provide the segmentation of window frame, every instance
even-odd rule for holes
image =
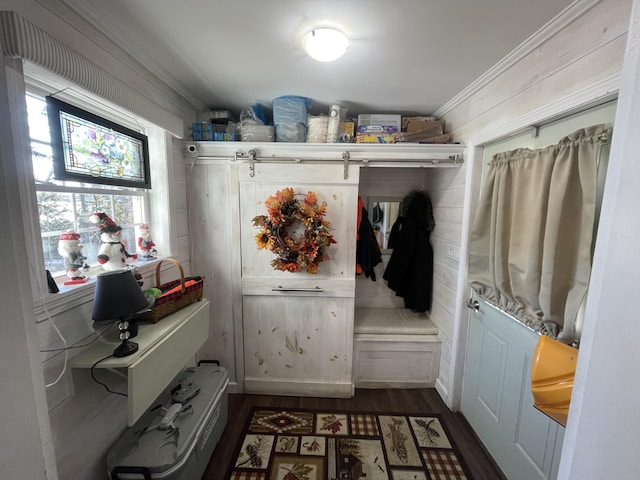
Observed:
[[[51,133],[50,144],[52,151],[53,167],[56,178],[62,181],[73,181],[132,188],[151,189],[148,139],[145,133],[127,127],[74,105],[63,101],[49,94],[45,99],[45,109],[47,113],[50,135]],[[76,147],[66,134],[63,125],[73,121],[76,126],[89,123],[95,131],[110,132],[112,137],[114,131],[117,137],[126,138],[132,143],[138,144],[140,174],[142,178],[138,180],[131,178],[118,178],[111,175],[104,176],[100,175],[94,176],[86,172],[74,171],[67,163],[71,154],[66,150],[74,151]],[[65,148],[65,138],[70,144]]]
[[[145,195],[144,218],[154,229],[154,240],[161,244],[155,260],[143,262],[139,261],[131,263],[144,278],[153,277],[158,262],[172,255],[175,234],[170,229],[171,219],[159,213],[172,205],[172,196],[170,192],[171,149],[170,132],[139,117],[135,117],[119,106],[111,105],[101,98],[76,90],[69,86],[63,87],[55,77],[47,75],[46,80],[38,74],[34,77],[25,72],[16,93],[22,94],[14,100],[19,117],[15,123],[18,142],[17,148],[24,152],[28,165],[20,168],[19,183],[23,198],[23,218],[29,258],[29,270],[32,277],[33,302],[36,319],[38,323],[92,301],[96,275],[103,272],[99,264],[89,270],[90,281],[79,285],[65,286],[60,282],[58,293],[50,293],[47,285],[38,208],[36,199],[37,191],[32,164],[32,152],[26,105],[26,95],[33,95],[42,99],[53,91],[64,92],[60,95],[66,102],[76,102],[80,107],[97,113],[130,128],[143,130],[149,139],[149,146],[151,177],[154,186],[153,190],[138,189]],[[114,191],[108,186],[103,185],[99,192],[104,194]],[[48,185],[53,190],[62,191],[67,187]],[[63,271],[57,276],[59,280],[67,279]],[[117,190],[119,195],[126,191]],[[152,204],[158,208],[151,209]]]
[[[114,196],[126,196],[139,198],[142,203],[142,217],[140,222],[129,225],[122,224],[123,227],[135,229],[138,224],[149,223],[150,209],[149,189],[137,188],[124,186],[120,187],[111,185],[80,183],[75,180],[57,180],[61,183],[52,183],[39,181],[34,177],[34,182],[36,195],[40,192],[62,193],[71,195],[73,200],[77,194],[96,194],[110,197],[109,201],[112,206],[111,212],[115,211]],[[67,280],[66,272],[62,271],[50,272],[59,289],[65,290],[77,288],[77,286],[65,286],[63,282]],[[49,114],[46,101],[46,97],[39,93],[27,88],[25,94],[43,102],[45,111]],[[30,145],[37,144],[41,146],[53,148],[53,138],[49,143],[45,141],[31,136],[31,132],[28,132]],[[103,271],[95,259],[93,262],[88,262],[91,266],[87,274],[90,278]],[[51,234],[42,231],[42,228],[38,220],[40,241],[42,242],[47,237],[58,235],[63,232],[55,232]],[[77,228],[78,220],[78,215],[74,212],[73,217],[74,229],[79,233],[85,230]],[[42,251],[41,264],[46,267],[44,251]],[[133,244],[129,249],[136,248]]]

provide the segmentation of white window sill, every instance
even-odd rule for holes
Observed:
[[[48,293],[42,299],[34,302],[36,321],[39,323],[46,320],[52,316],[58,315],[88,302],[93,301],[95,285],[95,277],[99,274],[105,272],[99,267],[94,267],[89,270],[88,276],[90,277],[86,283],[73,285],[58,285],[60,291],[57,293]],[[144,279],[150,277],[154,280],[155,270],[158,262],[168,257],[156,256],[155,260],[133,262],[129,265],[134,266]]]

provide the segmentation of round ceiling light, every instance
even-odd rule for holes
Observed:
[[[329,28],[315,28],[304,36],[302,42],[302,47],[309,56],[318,61],[323,62],[331,62],[341,57],[345,53],[349,46],[349,40],[342,32]]]

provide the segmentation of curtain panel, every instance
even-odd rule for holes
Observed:
[[[469,283],[479,296],[542,334],[570,343],[574,340],[576,314],[587,292],[591,268],[596,202],[597,165],[600,151],[600,135],[606,130],[603,124],[579,130],[564,138],[556,145],[534,150],[518,149],[494,155],[490,161],[470,239]]]

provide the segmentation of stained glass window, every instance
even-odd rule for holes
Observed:
[[[139,133],[51,97],[47,97],[47,106],[53,151],[55,178],[59,180],[71,180],[112,185],[150,188],[147,137]]]

